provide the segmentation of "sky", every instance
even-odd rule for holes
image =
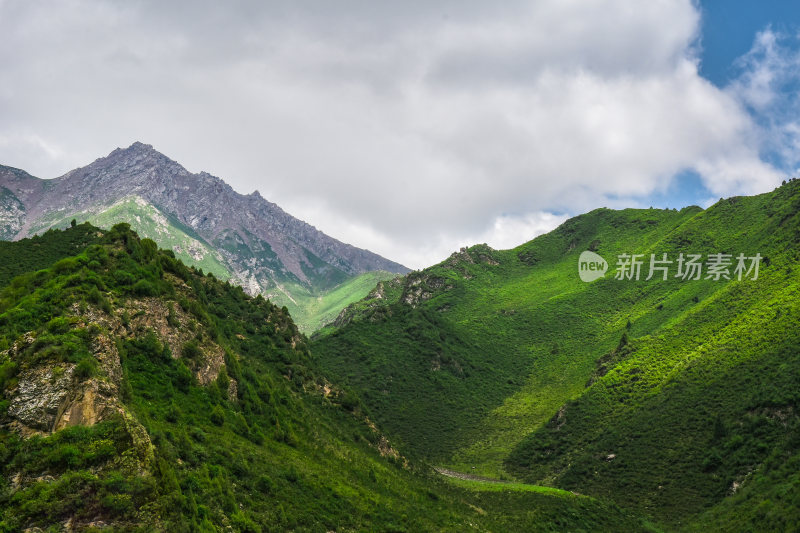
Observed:
[[[800,171],[800,9],[796,1],[556,0],[490,2],[470,0],[224,2],[135,0],[125,2],[0,0],[0,163],[21,168],[41,178],[54,178],[136,141],[147,143],[193,172],[210,171],[244,194],[255,191],[331,236],[418,269],[437,262],[462,246],[485,242],[498,249],[512,248],[556,227],[567,218],[596,208],[708,206],[721,197],[766,192]]]

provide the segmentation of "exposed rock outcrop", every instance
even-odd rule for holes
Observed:
[[[114,415],[121,415],[126,412],[120,394],[123,376],[119,352],[113,337],[132,337],[153,331],[162,342],[169,346],[174,358],[182,356],[182,346],[196,336],[190,324],[194,319],[176,305],[171,310],[162,300],[155,298],[143,298],[126,301],[116,314],[110,315],[96,308],[74,304],[70,310],[76,328],[94,328],[98,332],[91,342],[92,356],[98,365],[93,375],[80,375],[75,364],[44,361],[21,370],[17,376],[17,385],[6,393],[9,400],[8,414],[13,420],[12,426],[23,435],[46,434],[74,425],[93,425]],[[197,356],[186,362],[201,385],[208,385],[216,380],[225,361],[223,348],[209,339],[204,339]],[[13,358],[35,342],[34,334],[28,332],[5,353]],[[237,384],[231,379],[228,392],[231,398],[236,398]],[[122,314],[131,315],[127,325],[123,325]]]

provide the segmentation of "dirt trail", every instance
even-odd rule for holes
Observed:
[[[434,467],[435,471],[445,476],[470,481],[477,481],[500,484],[514,483],[511,481],[499,480],[456,471],[440,467]]]
[[[452,470],[440,467],[433,467],[436,472],[447,477],[455,478],[468,481],[476,481],[497,484],[514,484],[518,486],[523,486],[527,484],[516,481],[502,480],[475,475]],[[533,485],[527,485],[530,487],[534,487],[540,490],[549,490],[560,491],[560,489]],[[572,491],[568,491],[575,496],[582,496],[582,494]]]

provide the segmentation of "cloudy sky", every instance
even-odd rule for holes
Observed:
[[[791,2],[627,0],[449,1],[112,2],[0,0],[0,163],[20,167],[39,177],[52,178],[138,140],[149,144],[194,172],[205,170],[222,178],[243,194],[258,189],[263,196],[333,236],[416,268],[434,263],[462,245],[486,242],[497,248],[514,247],[557,225],[567,217],[598,207],[707,205],[719,197],[768,191],[800,167],[800,9]]]

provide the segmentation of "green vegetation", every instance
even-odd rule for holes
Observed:
[[[304,266],[303,271],[309,281],[304,283],[286,269],[268,243],[241,229],[248,241],[244,241],[240,235],[232,232],[224,232],[216,239],[215,244],[241,261],[269,268],[273,274],[273,279],[269,281],[261,279],[255,280],[268,285],[264,295],[277,305],[287,308],[298,327],[304,333],[311,334],[326,324],[334,320],[344,307],[365,297],[378,281],[389,279],[395,275],[386,272],[374,271],[354,276],[350,276],[326,263],[305,249],[306,258],[311,266]],[[241,280],[246,284],[252,280]]]
[[[480,475],[545,484],[612,501],[672,527],[724,525],[729,530],[784,528],[795,522],[799,498],[795,474],[785,464],[798,464],[799,311],[797,295],[800,285],[800,182],[793,181],[769,194],[724,200],[708,209],[596,211],[571,219],[554,231],[511,251],[495,251],[479,245],[457,253],[441,264],[379,287],[382,297],[367,298],[348,308],[349,324],[323,330],[311,346],[320,365],[357,392],[376,421],[413,456]],[[616,258],[621,253],[666,254],[675,261],[679,253],[764,255],[759,280],[646,280],[647,262],[640,281],[614,279]],[[610,263],[610,273],[594,283],[582,283],[577,277],[578,257],[583,250],[594,250]]]
[[[0,287],[5,286],[15,277],[24,273],[37,271],[48,267],[60,259],[75,255],[91,244],[98,240],[98,229],[88,224],[82,224],[67,233],[56,229],[49,230],[30,239],[16,242],[0,241]]]
[[[595,365],[595,358],[616,346],[628,319],[653,310],[668,291],[650,283],[651,294],[629,307],[643,286],[628,282],[610,307],[606,295],[596,294],[596,286],[581,283],[576,277],[577,255],[597,238],[588,233],[599,226],[603,231],[603,241],[614,251],[653,244],[699,212],[690,208],[681,212],[599,210],[570,221],[555,231],[515,250],[495,251],[480,245],[458,253],[441,264],[407,276],[403,283],[383,283],[384,298],[361,301],[349,311],[355,316],[350,324],[325,336],[315,343],[313,351],[322,365],[360,391],[378,421],[396,438],[428,459],[466,470],[477,465],[479,474],[503,477],[502,460],[518,440],[549,418],[564,402],[581,391]],[[640,236],[639,225],[645,225],[648,232]],[[582,249],[577,239],[587,240]]]
[[[790,530],[800,521],[800,329],[800,182],[792,181],[770,194],[722,201],[708,209],[592,211],[514,250],[496,251],[482,245],[462,250],[439,265],[401,278],[361,277],[336,290],[340,275],[321,266],[311,273],[331,283],[313,309],[328,318],[356,292],[370,291],[309,342],[284,307],[196,269],[120,224],[105,232],[84,223],[17,243],[0,243],[6,259],[0,282],[0,531],[108,523],[121,530],[215,531],[428,530],[557,531]],[[613,274],[618,254],[718,253],[763,255],[758,280],[616,280]],[[611,271],[601,280],[585,284],[577,278],[578,255],[593,249],[610,263]],[[507,482],[468,481],[445,478],[427,469],[426,462]]]
[[[148,239],[139,239],[125,223],[104,232],[81,225],[51,235],[53,265],[16,276],[0,293],[0,495],[0,532],[37,527],[56,530],[66,524],[79,529],[101,522],[123,531],[274,531],[381,530],[385,531],[496,530],[508,531],[597,530],[641,530],[638,516],[598,500],[519,490],[511,495],[455,486],[413,462],[409,466],[366,419],[361,399],[329,382],[311,359],[306,341],[285,310],[261,297],[250,298],[239,288],[186,266]],[[38,383],[47,398],[63,391],[74,415],[76,405],[99,415],[96,423],[78,424],[45,410],[41,417],[54,416],[60,430],[24,414],[36,411],[38,403],[25,401],[21,389]],[[97,239],[77,254],[62,258],[63,243],[83,231]],[[33,240],[21,241],[19,254],[24,256]]]
[[[652,334],[639,335],[623,358],[612,363],[577,399],[567,404],[549,423],[524,440],[509,457],[508,466],[526,480],[541,480],[599,496],[613,494],[618,503],[648,511],[660,519],[686,524],[685,516],[704,511],[745,485],[764,483],[760,478],[774,476],[773,470],[785,461],[797,461],[800,450],[800,419],[796,416],[800,398],[800,330],[799,273],[793,270],[800,257],[800,195],[787,186],[773,194],[719,204],[701,220],[695,220],[674,237],[679,240],[703,228],[723,251],[758,250],[769,258],[756,281],[719,283],[697,305],[674,298],[665,300],[661,312],[668,311],[672,319]],[[800,495],[787,481],[778,502],[762,497],[776,530],[788,528]],[[748,524],[764,524],[767,513]],[[748,521],[731,528],[739,531]],[[676,282],[672,291],[680,292]]]
[[[296,306],[289,302],[288,308],[299,329],[304,332],[315,332],[328,323],[333,322],[342,310],[349,305],[362,299],[375,287],[378,282],[388,280],[396,276],[388,272],[378,271],[372,271],[353,277],[329,290],[323,291],[316,295],[295,285],[290,292],[297,303]]]

